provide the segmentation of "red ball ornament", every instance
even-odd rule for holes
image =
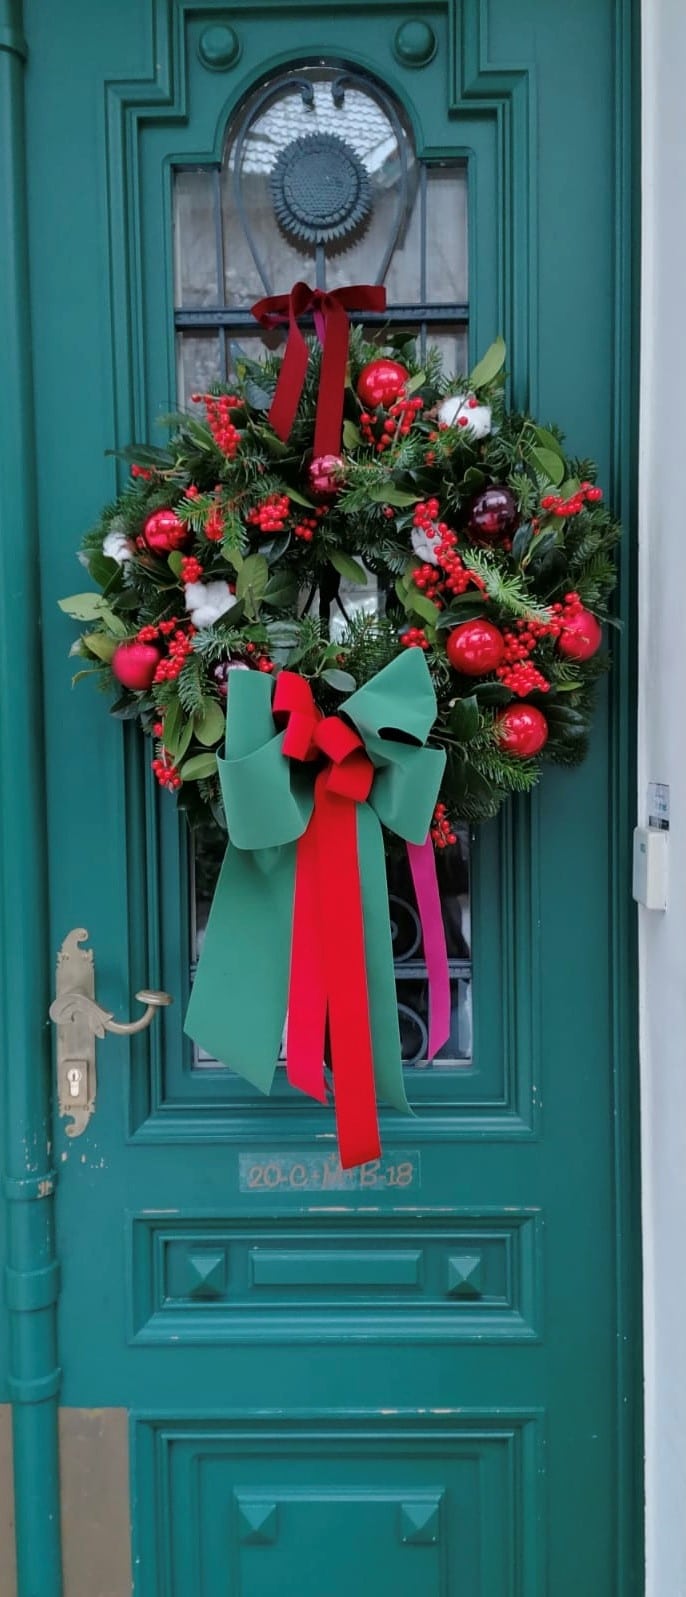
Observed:
[[[475,538],[492,539],[506,536],[514,530],[518,517],[517,503],[511,490],[501,485],[492,485],[479,493],[472,502],[468,523],[468,530]]]
[[[397,362],[388,358],[379,358],[367,364],[360,373],[357,385],[357,394],[364,405],[369,408],[386,407],[391,404],[404,393],[409,376],[407,369]]]
[[[497,719],[498,737],[502,747],[508,752],[520,758],[529,758],[535,756],[544,746],[548,737],[548,724],[544,715],[535,706],[528,704],[510,705],[502,711]]]
[[[186,546],[192,533],[190,527],[180,519],[172,509],[160,509],[149,516],[145,523],[143,531],[145,542],[152,551],[159,554],[166,554],[171,551],[180,549]]]
[[[487,620],[477,619],[465,622],[449,633],[446,649],[449,662],[456,671],[468,676],[479,676],[494,671],[501,662],[505,647],[505,641],[499,629]]]
[[[602,629],[596,617],[589,611],[581,607],[565,622],[558,639],[558,647],[561,654],[570,659],[581,662],[590,659],[598,650],[602,641]]]
[[[151,686],[160,658],[159,650],[151,644],[133,640],[119,645],[113,655],[111,662],[111,670],[119,682],[127,688],[139,691],[146,690]]]
[[[341,485],[341,475],[344,464],[341,456],[325,455],[313,459],[310,464],[308,474],[310,487],[313,493],[322,497],[330,497],[337,494]]]

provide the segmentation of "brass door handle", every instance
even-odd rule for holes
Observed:
[[[60,1115],[73,1117],[66,1128],[67,1135],[75,1137],[83,1132],[94,1110],[97,1089],[95,1039],[109,1032],[118,1035],[131,1035],[147,1029],[158,1010],[172,1003],[172,997],[164,991],[142,990],[136,994],[137,1000],[146,1006],[143,1014],[131,1022],[119,1022],[95,1000],[93,952],[80,946],[90,936],[84,928],[76,928],[67,935],[58,954],[56,974],[56,996],[49,1008],[49,1015],[57,1027],[57,1090]]]

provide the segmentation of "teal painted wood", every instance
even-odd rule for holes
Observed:
[[[331,1125],[283,1093],[266,1106],[227,1079],[193,1072],[179,1032],[186,957],[185,851],[169,806],[157,808],[138,748],[82,689],[73,697],[58,665],[72,636],[53,600],[74,587],[76,535],[115,484],[105,449],[153,426],[173,396],[170,182],[172,161],[218,158],[227,115],[268,63],[299,51],[343,56],[380,73],[409,108],[420,145],[437,156],[458,146],[470,159],[474,350],[502,325],[511,344],[514,393],[565,424],[578,448],[597,448],[603,477],[631,501],[630,186],[623,143],[631,101],[631,9],[617,0],[422,6],[439,39],[430,68],[404,71],[393,54],[394,4],[303,5],[292,23],[286,6],[233,7],[242,54],[225,74],[202,67],[199,35],[222,6],[123,1],[93,9],[69,0],[58,25],[37,0],[27,0],[32,61],[28,120],[45,634],[52,946],[82,922],[92,931],[101,1001],[124,1012],[142,981],[170,986],[180,998],[162,1033],[100,1048],[98,1112],[82,1142],[70,1146],[56,1128],[61,1170],[59,1228],[64,1267],[60,1328],[67,1402],[131,1406],[138,1597],[179,1589],[260,1593],[276,1580],[322,1591],[324,1544],[334,1548],[326,1590],[342,1589],[347,1549],[359,1537],[376,1590],[478,1597],[624,1597],[640,1591],[637,1417],[636,1261],[629,1252],[636,1207],[630,1057],[634,1018],[627,980],[631,957],[626,841],[630,809],[631,680],[622,654],[585,769],[549,775],[534,803],[514,810],[479,842],[476,879],[476,1066],[438,1087],[428,1078],[413,1130],[385,1121],[386,1146],[410,1149],[420,1178],[402,1202],[392,1191],[260,1194],[241,1183],[241,1153],[259,1161],[330,1147]],[[392,1278],[371,1296],[362,1254],[372,1244]],[[60,127],[66,159],[60,180],[46,130]],[[316,1547],[310,1566],[298,1564],[307,1521]],[[408,1256],[419,1254],[419,1288],[408,1283]],[[360,1494],[379,1508],[370,1522]]]
[[[0,214],[4,241],[0,257],[0,306],[3,322],[4,367],[0,405],[0,476],[4,485],[0,515],[0,678],[6,713],[0,718],[0,805],[2,812],[0,940],[2,967],[2,1067],[4,1102],[4,1195],[7,1231],[4,1302],[9,1328],[7,1389],[12,1405],[18,1597],[59,1597],[61,1586],[56,1404],[60,1381],[56,1347],[57,1264],[54,1257],[52,1208],[55,1177],[49,1162],[49,1059],[45,1019],[48,1004],[47,907],[38,580],[38,554],[34,466],[35,450],[29,313],[24,106],[25,47],[20,0],[4,0],[0,8]]]

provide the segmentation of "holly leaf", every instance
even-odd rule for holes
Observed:
[[[553,486],[559,487],[564,477],[564,459],[558,454],[547,448],[535,448],[531,450],[530,458],[538,472],[548,479]]]
[[[341,550],[334,550],[329,553],[329,559],[335,570],[343,577],[354,584],[366,585],[368,578],[365,568],[351,556]]]
[[[215,754],[207,752],[202,754],[193,756],[180,767],[180,775],[184,781],[207,779],[217,772],[217,759]]]
[[[338,668],[325,668],[321,673],[321,679],[337,692],[344,693],[349,693],[354,691],[357,685],[355,677],[351,674]]]
[[[506,357],[506,346],[503,337],[499,335],[489,347],[482,358],[472,370],[469,377],[469,387],[475,389],[489,385],[503,368]]]
[[[478,704],[474,694],[468,697],[455,700],[451,706],[449,717],[449,728],[454,737],[460,742],[467,743],[479,732],[480,719]]]
[[[203,746],[210,747],[220,741],[225,729],[225,715],[216,699],[209,698],[204,701],[203,708],[194,714],[192,726],[196,737]]]
[[[243,559],[237,574],[236,597],[244,601],[246,614],[250,620],[256,620],[260,605],[265,593],[269,577],[269,568],[266,560],[261,554],[255,554]]]

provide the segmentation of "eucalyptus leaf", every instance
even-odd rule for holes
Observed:
[[[334,550],[329,553],[330,562],[338,573],[347,580],[355,584],[366,585],[368,579],[368,575],[364,567],[350,555],[341,550]]]
[[[58,600],[58,605],[61,610],[74,619],[84,621],[93,621],[98,619],[102,616],[103,610],[108,608],[100,593],[88,592]]]
[[[344,447],[349,450],[354,449],[360,445],[362,441],[361,434],[358,428],[352,420],[346,418],[343,423],[342,436]]]
[[[564,477],[564,460],[556,453],[549,449],[541,448],[533,448],[531,452],[530,458],[539,474],[543,475],[554,487],[559,487]]]
[[[87,648],[89,653],[105,663],[109,663],[117,647],[116,640],[101,631],[83,635],[81,641]]]
[[[271,405],[273,394],[251,378],[246,378],[244,385],[244,391],[246,400],[251,409],[259,411],[268,411]]]
[[[205,747],[210,747],[219,742],[225,729],[225,714],[216,700],[208,698],[204,702],[202,710],[196,712],[193,718],[193,730],[198,741]]]
[[[217,759],[215,754],[210,752],[193,756],[180,767],[180,775],[184,781],[205,779],[215,774],[217,770]]]
[[[473,389],[484,387],[491,383],[502,369],[506,358],[506,346],[503,337],[499,334],[489,347],[482,358],[473,369],[469,377],[469,386]]]
[[[350,693],[354,691],[357,685],[355,677],[347,672],[335,667],[328,667],[321,672],[321,679],[337,692],[344,693]]]

